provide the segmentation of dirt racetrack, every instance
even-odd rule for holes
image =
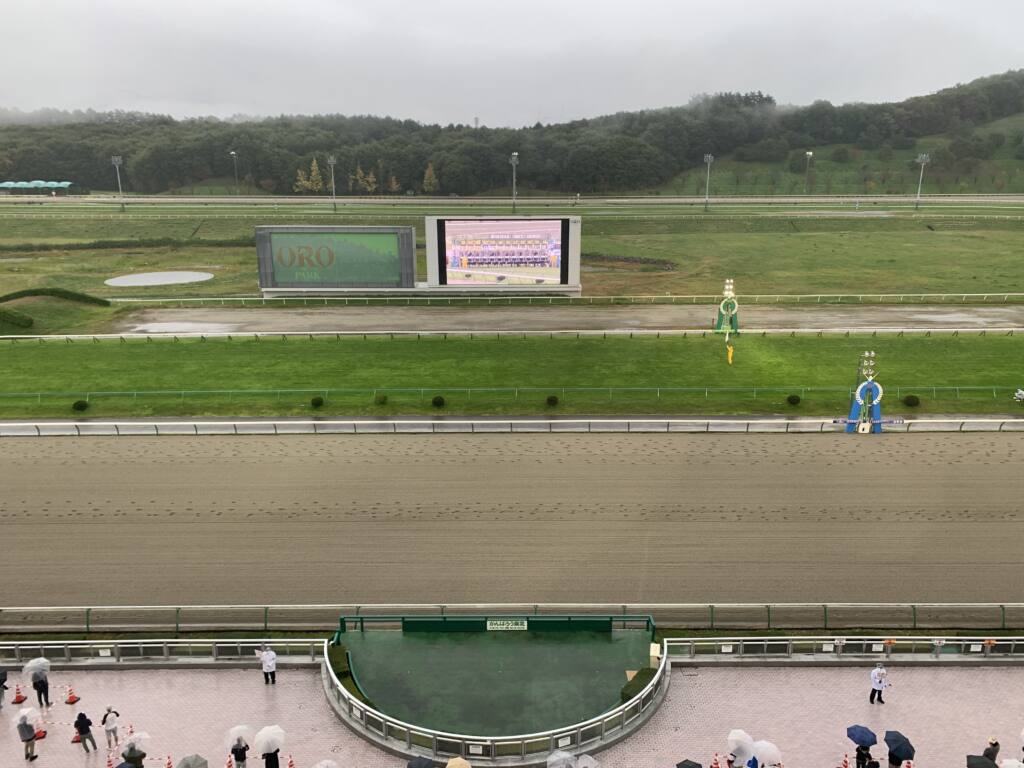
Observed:
[[[640,305],[620,306],[541,306],[447,307],[443,306],[335,307],[314,307],[309,309],[209,308],[166,308],[138,310],[119,319],[114,330],[121,332],[154,333],[203,333],[286,332],[461,331],[645,330],[695,329],[710,328],[716,309],[713,305]],[[867,305],[769,306],[743,305],[740,314],[743,329],[926,328],[1024,328],[1024,305],[975,306],[965,305]]]
[[[556,602],[1017,601],[1024,592],[1024,550],[1021,546],[1024,437],[1006,434],[883,435],[422,435],[283,437],[11,438],[0,441],[1,605],[409,602]]]

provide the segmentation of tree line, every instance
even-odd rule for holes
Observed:
[[[583,194],[642,190],[664,183],[682,171],[701,165],[705,154],[734,154],[740,160],[800,163],[805,149],[827,144],[849,144],[869,150],[913,148],[917,137],[947,133],[952,140],[932,162],[953,165],[983,159],[994,150],[991,137],[975,134],[974,126],[1024,111],[1024,70],[1015,70],[895,103],[834,105],[824,100],[802,107],[784,107],[762,92],[716,94],[698,97],[685,106],[614,114],[597,118],[514,129],[431,124],[369,116],[318,115],[222,120],[214,118],[183,119],[133,112],[66,112],[47,110],[33,123],[32,114],[0,109],[0,180],[71,180],[82,189],[113,189],[115,180],[109,157],[121,154],[126,191],[153,193],[182,188],[209,178],[234,176],[231,151],[237,152],[239,177],[246,187],[276,194],[329,194],[328,156],[334,156],[337,194],[395,195],[413,193],[473,195],[510,187],[509,154],[519,152],[521,189]]]

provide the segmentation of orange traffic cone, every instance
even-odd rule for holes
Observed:
[[[71,743],[74,744],[81,743],[81,737],[80,733],[75,729]]]
[[[288,764],[287,768],[296,768],[293,758],[291,754],[289,754]]]
[[[168,754],[165,768],[174,768],[171,756],[169,755]]]
[[[20,684],[16,684],[15,694],[12,700],[12,704],[19,704],[27,700],[27,698],[24,694],[21,689]]]
[[[911,760],[907,760],[905,764],[904,768],[913,768],[913,763]]]
[[[132,723],[129,723],[128,728],[127,735],[131,737],[134,733],[134,727]]]
[[[848,754],[844,754],[844,756],[841,764],[841,768],[850,768],[850,763],[848,758]]]
[[[72,705],[76,704],[77,702],[81,700],[74,692],[73,687],[69,686],[67,688],[67,696],[65,700],[65,704]]]
[[[36,740],[41,740],[46,738],[48,732],[44,729],[38,726],[35,735]]]
[[[710,765],[710,768],[721,768],[718,753],[716,752]]]
[[[106,768],[114,768],[113,757],[109,754],[108,753],[107,764]]]
[[[234,768],[234,764],[231,756],[229,755],[227,759],[225,768]]]

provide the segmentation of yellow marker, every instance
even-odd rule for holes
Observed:
[[[727,356],[728,364],[732,366],[734,354],[734,348],[731,344],[727,344]]]

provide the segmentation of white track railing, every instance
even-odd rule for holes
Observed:
[[[368,420],[261,420],[183,421],[26,421],[0,422],[0,437],[114,436],[294,435],[387,434],[602,433],[809,433],[842,432],[846,426],[842,419],[679,419],[648,417],[631,418],[579,419],[463,419],[441,420],[418,419]],[[957,417],[909,420],[882,427],[888,432],[1024,432],[1024,418]]]
[[[358,617],[440,615],[456,616],[475,615],[599,615],[606,616],[651,615],[658,626],[691,629],[730,630],[820,629],[827,632],[843,628],[917,630],[927,628],[945,629],[1004,630],[1024,628],[1024,603],[759,603],[547,603],[369,604],[165,605],[15,606],[0,607],[0,632],[12,637],[27,633],[64,632],[140,632],[177,634],[185,632],[260,632],[299,631],[332,632],[338,629],[339,616]]]
[[[300,296],[284,297],[242,296],[220,297],[110,298],[112,302],[122,304],[147,304],[189,306],[201,305],[228,306],[372,306],[376,305],[469,306],[501,306],[516,305],[555,306],[682,305],[718,304],[722,295],[664,295],[599,296],[544,296],[514,295],[490,296],[397,295],[387,296]],[[847,293],[775,294],[741,294],[737,296],[741,304],[854,304],[1007,303],[1024,301],[1024,293],[1004,292],[982,293],[874,293],[852,294]]]
[[[150,333],[136,332],[98,334],[0,335],[0,340],[14,344],[28,341],[41,342],[49,341],[71,343],[78,341],[167,341],[221,339],[233,340],[260,339],[273,340],[291,338],[365,338],[373,337],[435,339],[461,338],[476,339],[517,339],[536,338],[565,339],[569,338],[646,337],[650,338],[700,336],[715,336],[714,332],[704,328],[681,328],[677,329],[613,329],[609,330],[577,329],[497,331],[438,330],[424,331],[394,329],[351,331],[347,330],[325,331],[262,331]],[[1024,326],[978,326],[972,327],[938,326],[905,327],[897,326],[860,326],[817,328],[808,326],[796,328],[753,328],[746,331],[746,335],[815,335],[922,334],[979,335],[1009,335],[1024,331]]]
[[[983,660],[991,658],[1024,660],[1024,637],[992,636],[831,636],[760,637],[668,638],[665,641],[669,657],[676,660],[687,659],[706,662],[715,661],[719,662],[746,659],[755,661],[775,658],[786,659],[798,656],[802,659],[835,660],[846,657],[860,660],[866,657],[882,659],[898,655],[901,661],[930,658]]]

